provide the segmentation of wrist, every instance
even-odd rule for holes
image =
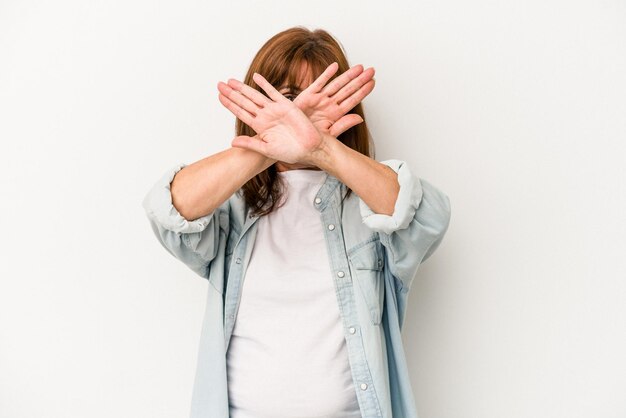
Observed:
[[[309,155],[306,162],[314,165],[325,171],[329,171],[328,169],[332,167],[337,148],[338,146],[342,145],[338,139],[328,134],[322,134],[322,140],[319,146],[313,151]]]
[[[229,150],[234,153],[238,154],[241,158],[245,159],[251,164],[258,167],[261,170],[263,170],[275,163],[277,160],[270,158],[265,155],[253,150],[245,148],[237,147],[232,146]]]

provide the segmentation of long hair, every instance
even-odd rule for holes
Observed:
[[[301,26],[296,26],[283,31],[275,35],[264,44],[254,57],[243,82],[267,96],[267,95],[254,81],[251,76],[256,72],[260,74],[277,89],[282,85],[297,87],[301,67],[305,62],[314,80],[333,62],[338,62],[338,69],[329,82],[349,69],[350,67],[341,44],[326,31],[321,29],[311,30]],[[240,190],[248,207],[254,216],[262,216],[270,213],[278,207],[284,188],[277,174],[275,163],[246,182]],[[359,103],[347,113],[357,113],[364,121],[337,136],[339,141],[360,153],[370,157],[370,134],[365,121],[362,104]],[[256,132],[237,117],[235,127],[236,135],[256,136]],[[347,192],[343,199],[349,196],[352,190],[346,186]]]

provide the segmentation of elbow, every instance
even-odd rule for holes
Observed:
[[[192,221],[194,215],[191,209],[193,206],[188,204],[184,197],[178,193],[178,188],[174,187],[173,181],[170,188],[170,198],[171,204],[174,210],[186,221]]]

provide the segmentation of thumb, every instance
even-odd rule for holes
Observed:
[[[247,149],[260,153],[265,154],[265,143],[261,140],[257,138],[244,135],[241,135],[234,138],[231,142],[231,146],[236,147]]]
[[[349,114],[344,116],[334,123],[330,128],[329,133],[334,137],[338,137],[342,133],[355,126],[363,122],[363,118],[357,114]]]

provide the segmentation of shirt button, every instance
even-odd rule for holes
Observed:
[[[241,264],[241,258],[237,258],[236,261],[237,264]]]
[[[335,226],[333,224],[329,224],[328,227],[329,230],[334,230],[335,228]]]
[[[350,334],[354,334],[355,333],[355,329],[354,327],[350,327],[349,330]]]
[[[317,204],[321,203],[321,198],[317,197],[314,201],[316,202],[314,203]]]
[[[342,271],[338,271],[337,274],[337,276],[341,278],[345,276],[345,273]]]
[[[379,267],[382,266],[383,262],[380,258],[378,261],[379,262],[377,262]]]
[[[365,383],[361,383],[360,387],[362,390],[366,390],[367,388],[367,384]]]

